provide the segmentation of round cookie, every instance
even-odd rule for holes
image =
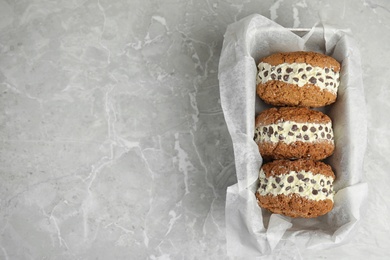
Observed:
[[[256,194],[258,205],[276,214],[281,214],[292,217],[296,217],[311,218],[323,215],[332,210],[333,206],[333,198],[334,194],[333,187],[333,183],[335,176],[330,166],[322,162],[309,160],[300,159],[295,161],[283,160],[277,160],[263,165],[259,174],[259,187]]]
[[[292,106],[321,107],[332,103],[336,101],[339,82],[340,63],[330,56],[314,52],[305,52],[301,51],[299,52],[277,53],[262,59],[258,64],[257,85],[257,94],[267,103],[278,106]]]
[[[302,107],[295,108],[293,107],[282,107],[280,108],[272,108],[264,111],[257,116],[255,123],[255,131],[254,140],[258,145],[260,154],[266,159],[296,159],[303,158],[317,160],[321,160],[331,155],[334,150],[334,138],[331,119],[326,115],[321,112]]]

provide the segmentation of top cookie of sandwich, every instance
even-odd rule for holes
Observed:
[[[301,51],[299,52],[277,53],[262,59],[258,65],[257,84],[257,94],[267,103],[278,106],[292,106],[319,107],[331,104],[336,101],[339,82],[340,63],[333,58],[316,52],[305,52]]]

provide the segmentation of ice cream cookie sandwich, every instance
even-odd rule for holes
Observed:
[[[309,160],[300,159],[295,161],[283,160],[277,160],[263,165],[259,174],[259,187],[256,194],[258,205],[276,214],[281,214],[292,217],[297,217],[310,218],[323,215],[330,211],[333,207],[333,198],[334,194],[333,187],[333,183],[335,176],[330,166],[322,162]]]
[[[339,80],[340,63],[333,58],[316,52],[300,52],[277,53],[262,59],[258,64],[257,85],[257,94],[267,103],[278,106],[292,106],[321,107],[335,102],[340,79]]]
[[[334,138],[331,119],[326,115],[321,112],[302,107],[297,108],[293,107],[282,107],[280,108],[272,108],[264,111],[257,116],[255,123],[255,129],[254,140],[258,145],[260,154],[266,159],[296,159],[303,158],[317,160],[321,160],[331,155],[334,150]]]

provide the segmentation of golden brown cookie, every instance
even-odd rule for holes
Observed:
[[[333,187],[333,183],[335,176],[330,166],[322,162],[301,159],[296,161],[278,160],[263,165],[259,174],[259,186],[256,195],[259,206],[269,210],[274,213],[281,214],[292,217],[296,217],[311,218],[323,215],[330,211],[333,207],[333,198],[334,194]]]
[[[302,51],[298,52],[277,53],[262,59],[258,64],[257,85],[257,94],[267,103],[278,106],[292,106],[321,107],[335,102],[339,83],[339,77],[340,65],[334,58],[315,52],[305,52]]]
[[[255,123],[255,131],[254,140],[258,145],[260,153],[264,159],[294,159],[303,158],[317,160],[321,160],[331,155],[334,150],[334,139],[331,119],[326,115],[321,112],[302,107],[297,108],[291,107],[282,107],[280,108],[272,108],[264,111],[257,116]]]

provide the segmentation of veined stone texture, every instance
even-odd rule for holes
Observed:
[[[390,143],[388,136],[390,125],[388,118],[390,91],[386,77],[390,71],[387,62],[390,58],[389,10],[390,2],[384,0],[302,1],[283,0],[209,1],[172,0],[166,1],[117,0],[22,1],[0,0],[0,259],[226,259],[225,220],[224,208],[226,188],[236,182],[233,148],[221,109],[217,74],[224,33],[228,25],[250,14],[259,13],[286,27],[310,28],[320,19],[337,27],[350,28],[360,45],[369,117],[369,141],[365,165],[366,179],[371,190],[362,225],[349,244],[325,251],[315,250],[293,255],[280,249],[273,256],[282,259],[309,259],[313,258],[378,259],[387,254],[390,241],[388,218],[390,211],[389,167]]]

